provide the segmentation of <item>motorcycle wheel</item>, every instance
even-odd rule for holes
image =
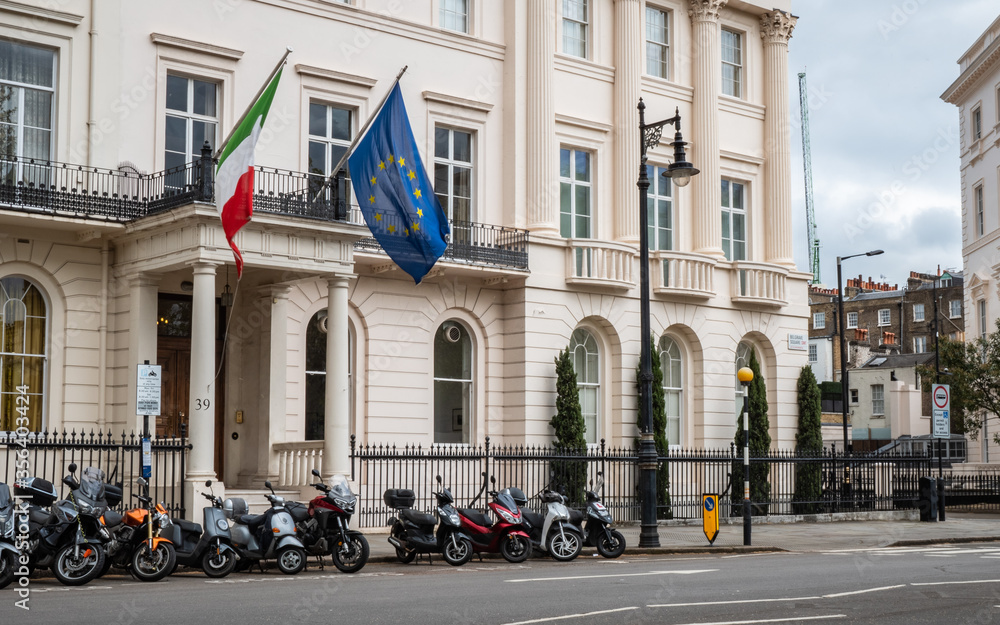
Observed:
[[[113,563],[112,558],[106,555],[104,563],[99,572],[96,578],[100,578],[107,574],[111,568]]]
[[[15,560],[15,553],[7,551],[0,556],[0,589],[1,589],[7,586],[14,580],[16,563]]]
[[[341,551],[341,546],[331,543],[331,554],[334,564],[339,571],[346,573],[355,573],[364,567],[368,560],[369,556],[369,544],[363,535],[357,534],[349,534],[347,537],[346,553]]]
[[[404,564],[408,564],[414,561],[417,554],[415,550],[407,550],[400,548],[396,548],[396,556],[399,561]]]
[[[442,554],[445,561],[452,566],[461,566],[468,562],[473,556],[473,546],[471,541],[467,538],[459,538],[450,536],[445,539]]]
[[[133,575],[142,582],[154,582],[163,579],[176,567],[176,551],[171,543],[161,541],[151,552],[147,541],[143,541],[134,551],[131,560],[131,570]]]
[[[511,563],[520,563],[525,561],[529,556],[531,552],[531,548],[530,541],[523,536],[517,535],[507,535],[501,541],[500,549],[502,557]]]
[[[75,544],[71,544],[64,547],[56,553],[51,568],[54,575],[63,585],[76,586],[85,584],[96,577],[104,565],[106,556],[102,547],[96,544],[86,544],[80,546],[80,555],[76,555]]]
[[[279,570],[283,573],[289,575],[293,575],[298,573],[304,569],[306,565],[306,555],[303,549],[294,546],[282,549],[277,556],[277,562]]]
[[[232,551],[227,551],[217,552],[210,547],[203,556],[201,562],[201,567],[207,576],[213,578],[221,578],[226,576],[232,572],[236,566],[237,562],[236,554]]]
[[[616,558],[622,555],[626,547],[626,543],[623,535],[617,530],[610,530],[610,539],[607,534],[603,534],[598,538],[596,547],[601,556],[608,558]]]
[[[557,529],[553,531],[549,538],[547,548],[550,555],[558,561],[567,562],[576,558],[580,553],[582,549],[582,538],[576,531],[564,528],[561,532]]]

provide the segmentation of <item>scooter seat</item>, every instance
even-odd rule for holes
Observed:
[[[535,528],[542,529],[544,522],[544,515],[531,510],[522,508],[521,511],[525,521],[531,526]]]
[[[104,515],[104,520],[106,527],[113,528],[121,524],[123,520],[123,515],[117,511],[111,510],[107,510]]]
[[[238,522],[247,526],[254,533],[264,521],[265,515],[261,514],[262,515],[241,515],[236,518]]]
[[[581,511],[573,509],[569,509],[569,521],[570,523],[579,527],[585,519],[585,514]]]
[[[460,509],[461,514],[465,516],[471,522],[482,527],[492,527],[492,522],[488,516],[474,509]]]
[[[435,525],[436,519],[433,515],[411,509],[401,509],[398,514],[416,525]]]
[[[48,525],[56,522],[56,516],[48,510],[38,509],[29,509],[29,519],[30,523],[42,526]]]
[[[185,520],[186,519],[171,519],[172,523],[178,525],[184,534],[191,534],[202,535],[202,527],[200,524]]]

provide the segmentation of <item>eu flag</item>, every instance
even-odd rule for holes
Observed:
[[[420,158],[408,119],[398,82],[369,129],[348,159],[349,169],[356,197],[367,224],[376,239],[392,260],[419,283],[446,249],[450,227]]]

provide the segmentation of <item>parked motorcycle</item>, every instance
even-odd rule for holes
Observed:
[[[497,516],[497,523],[493,523],[487,515],[470,507],[458,509],[462,527],[471,538],[475,552],[500,553],[510,563],[520,563],[527,559],[531,552],[530,538],[523,525],[523,518],[520,508],[514,500],[512,491],[517,491],[523,500],[523,494],[517,489],[506,488],[500,491],[492,490],[488,494],[494,499],[487,506]],[[486,487],[485,473],[482,487],[470,506],[475,504],[483,493]],[[495,487],[495,478],[491,477],[490,482]]]
[[[212,504],[203,508],[203,525],[181,519],[171,519],[170,524],[161,529],[160,535],[172,543],[176,552],[175,570],[178,565],[202,569],[208,577],[217,578],[225,577],[235,568],[238,558],[236,551],[233,547],[229,521],[226,518],[222,499],[211,492],[201,494]],[[211,489],[212,483],[209,479],[204,485]]]
[[[20,552],[15,548],[15,528],[16,524],[14,502],[11,496],[9,486],[5,483],[0,483],[0,590],[13,582]]]
[[[526,508],[527,501],[519,489],[513,489],[516,501],[522,508],[525,527],[529,534],[533,547],[547,553],[559,561],[571,561],[579,555],[583,546],[583,531],[579,526],[572,523],[570,511],[565,504],[567,499],[561,494],[546,487],[535,496],[543,503],[547,505],[547,512],[544,516]]]
[[[416,495],[409,489],[389,489],[384,492],[383,499],[387,506],[396,510],[398,515],[389,519],[390,533],[388,540],[396,549],[397,558],[404,564],[412,562],[419,554],[424,554],[441,553],[446,562],[454,566],[460,566],[469,561],[474,553],[471,536],[461,531],[462,519],[454,507],[454,498],[449,489],[442,487],[441,477],[437,476],[439,491],[433,493],[437,501],[436,515],[439,522],[435,533],[435,515],[412,510]]]
[[[330,554],[337,569],[346,573],[353,573],[362,569],[368,561],[370,548],[367,540],[361,532],[349,530],[349,521],[355,510],[357,499],[343,475],[335,475],[330,485],[323,483],[319,470],[313,469],[312,473],[320,481],[311,485],[322,493],[311,500],[308,506],[298,502],[288,502],[286,506],[294,519],[298,533],[308,553],[319,557]]]
[[[132,494],[142,505],[126,511],[121,515],[104,514],[104,521],[112,533],[112,540],[105,546],[110,563],[105,569],[112,565],[127,570],[140,581],[151,582],[158,581],[170,574],[176,566],[176,552],[173,543],[161,534],[165,528],[170,527],[172,523],[165,507],[161,504],[155,504],[150,496],[141,494]],[[148,484],[144,478],[138,478],[138,484],[148,492]]]
[[[103,471],[89,466],[78,481],[75,476],[76,464],[69,464],[69,474],[62,481],[71,491],[67,499],[56,501],[58,494],[53,484],[40,478],[30,477],[15,483],[14,492],[17,497],[28,500],[29,528],[27,546],[29,571],[44,567],[50,568],[58,581],[69,586],[82,585],[97,577],[103,569],[106,555],[102,544],[110,540],[110,535],[100,522],[99,517],[109,508],[105,496]]]
[[[247,505],[245,500],[237,498],[228,499],[223,503],[227,518],[234,522],[231,528],[233,544],[240,559],[249,562],[276,559],[279,570],[283,573],[291,575],[300,572],[306,566],[306,555],[304,545],[296,535],[295,525],[292,515],[286,508],[284,499],[275,494],[270,481],[264,483],[273,492],[265,495],[272,506],[262,515],[247,515]]]
[[[601,501],[599,494],[603,488],[604,480],[602,473],[598,473],[598,484],[595,489],[591,481],[591,490],[586,491],[587,501],[586,514],[575,510],[570,511],[570,521],[583,529],[584,545],[596,547],[599,554],[606,558],[616,558],[622,555],[626,547],[626,541],[621,532],[610,527],[613,522],[611,515]]]

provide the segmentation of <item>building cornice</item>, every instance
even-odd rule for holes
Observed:
[[[375,86],[378,81],[367,77],[301,64],[296,64],[295,69],[297,73],[343,83],[345,83],[369,89]]]
[[[39,7],[26,5],[21,3],[8,0],[0,0],[0,10],[41,19],[70,25],[74,27],[82,23],[84,16],[72,13]]]
[[[443,104],[457,106],[463,108],[471,109],[487,113],[491,111],[494,105],[491,103],[468,99],[432,91],[426,90],[421,93],[425,100]]]
[[[154,44],[194,51],[236,61],[240,60],[244,53],[243,51],[205,43],[200,41],[196,41],[154,32],[150,34],[150,39]]]
[[[946,102],[957,105],[968,92],[981,78],[989,73],[1000,58],[1000,38],[997,38],[980,54],[960,76],[940,97]]]

